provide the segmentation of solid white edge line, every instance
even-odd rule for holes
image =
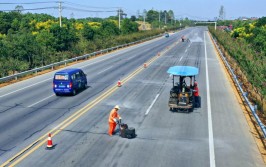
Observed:
[[[152,107],[156,101],[159,96],[159,94],[157,94],[155,98],[147,110],[145,114],[145,115],[149,115],[148,114],[150,111]]]
[[[53,96],[55,96],[53,95],[55,94],[51,95],[33,104],[28,106],[29,107],[31,107],[49,98]]]
[[[207,97],[207,102],[208,118],[208,125],[209,141],[209,146],[210,162],[210,167],[215,167],[215,156],[214,147],[213,130],[212,120],[211,109],[210,93],[209,88],[209,79],[208,68],[207,53],[206,42],[205,35],[205,31],[204,33],[204,40],[205,52],[206,74]]]

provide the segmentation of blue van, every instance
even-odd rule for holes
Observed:
[[[61,71],[56,72],[54,75],[53,83],[53,87],[54,93],[58,96],[61,94],[69,94],[76,95],[77,91],[82,89],[86,89],[87,85],[87,81],[86,74],[80,69],[74,68],[70,68],[72,69],[65,69]]]

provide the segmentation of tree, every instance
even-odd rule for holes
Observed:
[[[53,55],[54,51],[55,52],[56,40],[52,33],[51,33],[46,30],[43,30],[37,34],[36,37],[36,46],[38,46],[38,58],[37,56],[34,63],[38,66],[43,65],[45,65],[49,63],[50,55]]]
[[[53,47],[55,47],[57,51],[66,51],[70,49],[71,45],[71,44],[75,43],[78,39],[76,35],[75,31],[73,27],[71,28],[69,24],[65,25],[64,24],[61,28],[59,24],[53,24],[50,28],[50,32],[52,33],[55,38],[56,45]]]
[[[138,30],[138,24],[134,22],[130,21],[130,19],[124,19],[121,24],[121,30],[122,34],[129,34],[133,32],[137,32]]]
[[[94,32],[95,33],[91,26],[89,26],[89,25],[85,23],[84,28],[83,27],[81,34],[82,32],[82,36],[86,37],[84,38],[88,40],[93,40],[94,36]]]
[[[167,24],[168,20],[168,14],[166,10],[163,12],[163,15],[162,20],[164,20],[164,23]]]
[[[115,35],[119,35],[119,29],[114,22],[110,21],[106,20],[108,21],[103,21],[103,23],[102,23],[99,31],[103,37],[105,37]]]
[[[147,20],[150,24],[151,23],[158,20],[159,18],[159,13],[157,11],[153,10],[149,10],[147,13]]]
[[[171,23],[173,23],[174,17],[174,12],[171,10],[170,10],[166,13],[168,13],[168,20],[171,20]]]
[[[23,6],[19,5],[18,4],[15,8],[15,11],[19,13],[20,13],[24,10]]]
[[[132,15],[130,19],[131,21],[135,22],[137,18],[135,17],[137,16]]]

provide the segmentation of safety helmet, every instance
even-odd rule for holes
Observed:
[[[197,86],[197,82],[194,82],[194,85]]]
[[[116,105],[114,108],[119,110],[120,109],[119,105]]]

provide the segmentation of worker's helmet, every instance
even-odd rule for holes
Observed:
[[[197,86],[197,82],[194,82],[194,85]]]
[[[116,105],[114,108],[119,110],[120,109],[119,105]]]

